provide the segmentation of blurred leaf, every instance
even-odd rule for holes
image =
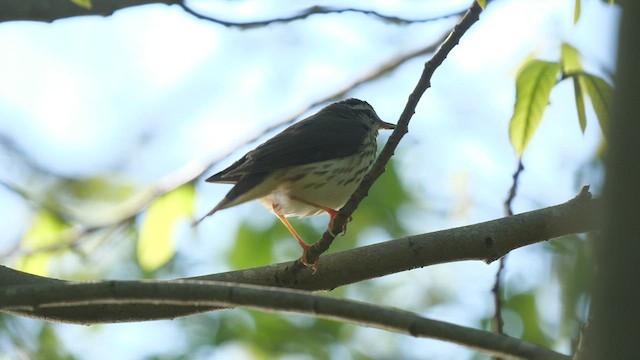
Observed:
[[[525,292],[527,293],[518,294],[508,298],[504,305],[507,308],[512,310],[520,316],[523,326],[523,331],[522,340],[531,342],[545,346],[551,346],[553,341],[545,334],[540,326],[540,318],[536,304],[536,297],[533,292]]]
[[[574,23],[575,25],[578,21],[580,16],[581,10],[581,0],[575,0],[574,13]]]
[[[235,245],[228,257],[231,265],[235,268],[239,269],[262,265],[270,264],[273,260],[272,252],[273,248],[273,239],[264,230],[254,228],[249,222],[245,221],[240,225],[237,233]],[[279,221],[273,225],[284,227]],[[293,237],[291,237],[293,242]]]
[[[575,76],[573,78],[574,91],[576,104],[576,108],[580,127],[582,132],[584,133],[586,129],[586,113],[585,108],[583,91],[579,77]]]
[[[71,198],[71,200],[86,202],[87,200],[103,202],[120,202],[130,197],[134,192],[135,188],[127,181],[116,176],[106,175],[79,179],[67,179],[57,186],[56,192]]]
[[[598,76],[586,73],[579,74],[579,80],[582,86],[586,91],[590,98],[599,122],[601,128],[605,138],[608,138],[608,132],[612,102],[613,93],[613,89],[605,80]]]
[[[581,322],[585,321],[587,317],[587,309],[591,292],[594,273],[593,247],[592,242],[587,238],[595,236],[592,234],[586,234],[587,239],[581,239],[582,236],[574,235],[565,237],[560,241],[546,243],[553,251],[552,267],[554,276],[559,280],[562,303],[562,317],[561,324],[563,335],[570,338],[575,335],[574,332]]]
[[[65,238],[64,233],[72,228],[54,215],[44,209],[37,213],[33,222],[21,241],[22,248],[30,254],[24,256],[18,260],[17,268],[22,271],[38,275],[45,276],[48,274],[50,261],[54,256],[58,256],[64,249],[56,251],[51,251],[55,246],[64,244]]]
[[[183,218],[192,216],[194,206],[195,194],[195,190],[193,184],[187,184],[161,196],[150,205],[140,227],[140,233],[137,245],[137,259],[142,269],[146,271],[154,271],[168,262],[173,256],[175,251],[174,246],[174,234],[177,222]]]
[[[301,315],[284,314],[280,315],[255,311],[242,311],[242,313],[251,316],[253,323],[249,323],[239,313],[229,314],[222,319],[215,336],[214,343],[219,344],[232,341],[239,341],[245,343],[254,350],[256,359],[270,359],[279,358],[284,355],[299,354],[305,354],[311,356],[315,359],[331,359],[330,345],[346,341],[345,337],[350,336],[351,332],[343,330],[345,325],[336,321],[323,320]]]
[[[73,3],[85,9],[90,10],[92,9],[92,1],[90,0],[69,0]]]
[[[530,142],[542,119],[543,114],[548,104],[551,92],[556,83],[558,74],[560,69],[560,64],[553,62],[548,62],[540,60],[531,60],[524,65],[518,75],[516,82],[516,101],[514,113],[510,123],[509,135],[513,147],[518,157],[522,157],[524,151]]]
[[[577,49],[567,43],[563,43],[561,47],[561,57],[562,71],[565,76],[568,76],[574,73],[582,71],[583,69],[580,58],[580,54]]]
[[[392,160],[388,163],[385,171],[372,187],[368,195],[362,202],[356,211],[353,216],[355,220],[348,225],[348,231],[347,236],[352,235],[358,235],[367,228],[373,226],[381,226],[393,236],[401,236],[406,235],[398,216],[399,209],[404,205],[412,201],[411,195],[404,187],[399,177],[394,161]]]
[[[477,0],[478,3],[483,9],[486,8],[486,4],[487,0]]]
[[[48,323],[44,323],[40,332],[37,352],[34,356],[34,359],[61,360],[71,360],[76,358],[68,352],[63,343],[57,336],[52,325]]]

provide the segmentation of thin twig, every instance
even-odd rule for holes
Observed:
[[[295,15],[281,17],[262,20],[243,22],[237,22],[225,20],[202,14],[187,6],[183,1],[178,4],[183,10],[197,18],[215,23],[227,27],[232,27],[246,29],[265,26],[276,23],[287,23],[305,19],[313,15],[322,14],[322,15],[348,13],[358,13],[375,17],[389,23],[403,25],[431,22],[446,19],[452,17],[461,15],[464,11],[434,17],[419,19],[408,19],[395,16],[385,15],[376,11],[353,8],[336,8],[325,6],[313,6],[301,11]]]
[[[504,334],[504,320],[502,316],[502,296],[501,285],[506,261],[508,254],[506,254],[500,258],[498,269],[496,272],[494,284],[492,290],[494,301],[494,316],[492,320],[492,328],[495,333],[500,334]],[[508,196],[504,203],[505,216],[513,216],[512,202],[516,198],[519,177],[524,169],[524,167],[521,159],[519,159],[517,169],[513,175],[512,185],[509,191]],[[495,356],[494,360],[500,360],[501,358]]]

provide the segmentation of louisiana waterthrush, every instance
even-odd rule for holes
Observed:
[[[328,105],[317,113],[291,126],[251,151],[227,168],[205,180],[212,183],[229,183],[235,185],[217,205],[197,222],[219,210],[257,199],[277,216],[296,239],[304,251],[301,260],[307,266],[306,256],[309,245],[303,241],[286,218],[293,216],[301,217],[328,213],[330,217],[329,229],[333,229],[333,222],[338,210],[346,203],[373,164],[377,148],[376,140],[379,129],[394,129],[395,125],[382,121],[368,102],[355,99],[349,99]]]

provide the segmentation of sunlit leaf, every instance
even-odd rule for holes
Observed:
[[[160,197],[150,205],[140,227],[140,233],[137,245],[137,258],[141,268],[147,271],[153,271],[165,264],[172,258],[175,252],[174,243],[174,234],[176,225],[180,219],[192,216],[194,206],[195,194],[194,186],[190,184],[180,187]]]
[[[17,268],[22,271],[43,276],[47,276],[49,269],[49,264],[52,257],[57,256],[60,252],[55,250],[56,245],[62,245],[65,240],[64,232],[70,229],[70,226],[48,211],[42,210],[36,216],[29,229],[21,240],[21,246],[28,254],[22,257],[18,261]],[[66,249],[62,248],[61,251]]]
[[[90,0],[69,0],[73,3],[83,8],[88,10],[92,9],[92,1]]]
[[[573,79],[574,91],[576,104],[576,108],[580,127],[582,132],[584,133],[586,129],[586,115],[585,108],[583,91],[582,86],[580,80],[578,76],[574,76]]]
[[[565,76],[571,75],[571,74],[582,71],[583,67],[580,58],[580,54],[578,50],[572,46],[564,42],[561,47],[561,57],[562,71]]]
[[[548,104],[551,92],[556,83],[560,67],[560,63],[541,61],[543,60],[532,60],[525,64],[519,73],[516,82],[516,101],[514,113],[511,119],[509,133],[512,145],[518,157],[521,157],[524,151],[530,142],[542,119],[543,114]]]
[[[574,23],[575,25],[578,21],[580,16],[581,10],[581,0],[575,0],[574,13]]]
[[[612,87],[603,79],[597,76],[590,74],[581,74],[580,77],[581,84],[590,98],[605,138],[608,138],[609,120],[610,119],[613,91]]]

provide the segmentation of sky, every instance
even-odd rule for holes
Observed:
[[[455,18],[403,26],[386,24],[370,16],[350,13],[314,17],[301,21],[252,30],[229,28],[195,18],[176,6],[150,5],[116,12],[112,17],[80,17],[47,23],[9,22],[0,24],[0,134],[41,168],[65,177],[87,177],[116,172],[142,188],[188,163],[206,161],[226,154],[229,150],[384,63],[390,58],[430,44],[455,24]],[[602,74],[613,74],[618,10],[599,1],[583,1],[581,21],[573,25],[573,1],[494,1],[437,72],[411,123],[409,132],[395,154],[403,181],[421,201],[404,216],[407,227],[419,233],[499,218],[517,161],[506,132],[515,96],[514,79],[521,62],[531,56],[557,60],[561,41],[576,46],[587,60],[587,70]],[[575,174],[589,165],[600,145],[602,136],[591,110],[585,134],[580,133],[573,105],[562,100],[573,94],[571,84],[560,84],[554,91],[544,119],[524,157],[525,168],[514,205],[516,213],[561,203],[573,197],[585,182],[597,189],[602,180],[598,172],[588,172],[578,180]],[[415,271],[378,280],[385,284],[399,280],[447,290],[452,282],[467,294],[448,304],[430,309],[424,315],[469,326],[492,311],[489,292],[496,264],[462,263],[430,267],[427,277]],[[177,339],[158,346],[176,350],[188,345],[172,322],[105,325],[94,331],[71,325],[57,325],[58,333],[72,352],[94,359],[107,358],[94,350],[97,343],[121,352],[119,359],[136,359],[151,353],[142,340]],[[192,261],[189,276],[229,270],[221,259],[228,250],[239,219],[254,213],[256,223],[272,216],[254,203],[223,211],[202,225],[202,239],[180,234],[177,248]],[[388,75],[348,94],[369,101],[383,120],[395,123],[426,59],[422,57],[408,62]],[[229,20],[253,20],[293,14],[316,3],[271,1],[189,1],[194,10]],[[14,246],[31,221],[34,207],[0,186],[0,229],[7,239],[0,242],[0,253]],[[533,247],[510,254],[506,279],[525,289],[538,285],[550,271],[543,250]],[[398,1],[368,1],[367,8],[391,15],[413,18],[432,17],[465,9],[467,1],[421,3]],[[409,356],[458,359],[472,353],[457,346],[428,340],[401,339]],[[12,183],[23,183],[29,177],[15,157],[0,153],[0,179]],[[199,185],[197,214],[205,213],[229,190],[225,186]],[[419,300],[412,300],[410,285],[399,285],[387,295],[391,305],[411,308]],[[360,329],[361,347],[385,354],[385,343],[370,341],[381,335],[377,330]],[[558,313],[557,284],[550,284],[544,307],[551,323]],[[244,358],[246,349],[231,345],[203,358]],[[243,145],[214,170],[219,170],[257,143]],[[219,232],[220,243],[206,243],[204,233]],[[326,2],[337,7],[361,7],[362,2]],[[386,241],[384,231],[367,238],[366,242]],[[109,267],[108,254],[96,266]],[[126,268],[110,274],[127,276]]]

